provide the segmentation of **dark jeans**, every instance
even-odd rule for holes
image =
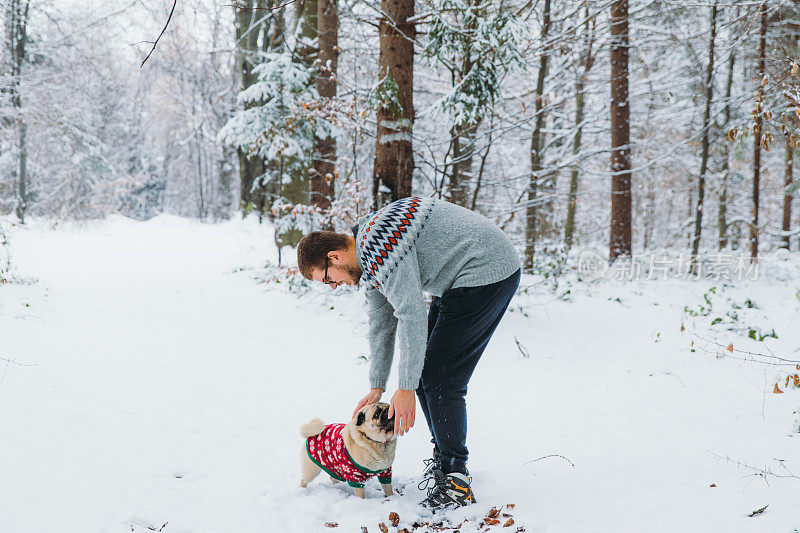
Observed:
[[[504,280],[486,286],[454,288],[447,291],[439,298],[433,297],[428,316],[428,339],[424,366],[417,395],[431,433],[434,446],[434,457],[440,460],[444,473],[458,472],[467,473],[466,466],[468,451],[466,445],[466,397],[468,383],[477,363],[502,317],[519,284],[520,274],[519,270]]]

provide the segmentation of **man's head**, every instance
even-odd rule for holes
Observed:
[[[315,231],[304,237],[297,246],[297,261],[300,272],[307,279],[326,283],[335,288],[341,284],[350,285],[356,285],[362,275],[362,271],[357,262],[355,240],[352,236],[328,231]]]

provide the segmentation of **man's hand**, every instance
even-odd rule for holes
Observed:
[[[366,405],[370,405],[376,403],[380,400],[384,390],[380,388],[374,388],[361,400],[360,400],[355,409],[351,418],[354,418],[359,410]]]
[[[416,398],[414,390],[410,390],[398,389],[391,400],[388,415],[390,419],[394,416],[394,431],[396,435],[401,436],[407,432],[413,427],[415,419],[415,410]]]

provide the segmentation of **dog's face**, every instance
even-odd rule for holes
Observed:
[[[359,410],[353,421],[353,426],[355,430],[361,433],[369,439],[378,442],[389,442],[395,438],[394,429],[394,418],[388,418],[389,406],[390,405],[382,402],[365,406]]]

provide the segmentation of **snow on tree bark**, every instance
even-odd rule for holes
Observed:
[[[338,29],[339,25],[337,0],[318,0],[317,7],[318,54],[317,61],[318,70],[316,83],[318,96],[322,99],[334,99],[337,94],[337,83],[336,76],[338,65]],[[336,161],[336,140],[330,135],[324,138],[318,135],[315,139],[314,155],[310,181],[310,203],[325,210],[329,209],[335,193]]]
[[[701,144],[701,163],[698,181],[697,201],[695,215],[694,235],[692,243],[690,266],[692,272],[697,274],[697,256],[701,237],[703,206],[706,176],[708,165],[710,146],[711,112],[711,108],[713,97],[713,80],[715,45],[717,21],[717,1],[715,0],[711,8],[710,21],[710,33],[708,49],[708,60],[704,87],[705,91],[705,106],[703,122],[703,132]]]
[[[373,207],[377,209],[386,203],[411,195],[414,158],[412,147],[412,135],[415,112],[413,103],[414,55],[415,23],[407,21],[414,15],[414,0],[382,0],[379,28],[379,49],[377,127],[376,150],[373,173]]]
[[[613,261],[619,257],[631,255],[632,247],[631,206],[630,126],[628,79],[629,38],[628,26],[628,0],[615,0],[611,7],[611,40],[610,44],[611,80],[611,209],[609,260]]]
[[[541,49],[535,96],[535,125],[531,136],[530,155],[530,174],[527,192],[526,215],[525,248],[523,264],[526,271],[531,271],[537,234],[536,222],[538,214],[538,188],[542,170],[541,153],[543,142],[543,128],[545,119],[543,111],[544,105],[544,84],[547,73],[549,57],[549,50],[545,45],[551,25],[551,0],[545,0],[542,15],[542,27],[540,37]]]
[[[762,138],[763,132],[763,110],[764,95],[766,51],[767,13],[766,1],[759,6],[761,18],[759,37],[758,66],[758,89],[755,112],[753,176],[752,189],[752,217],[750,225],[750,255],[752,263],[758,260],[758,229],[759,207]]]

